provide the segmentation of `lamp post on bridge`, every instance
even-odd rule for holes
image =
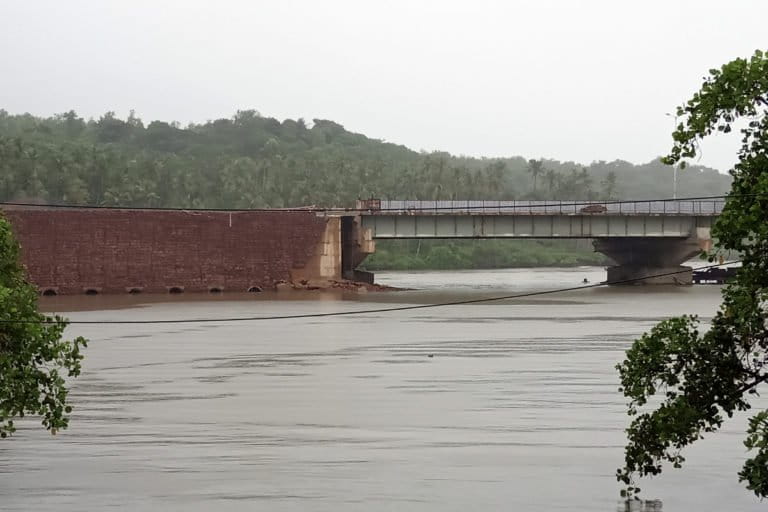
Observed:
[[[677,191],[677,177],[678,167],[677,165],[673,165],[673,199],[676,199]],[[665,117],[666,116],[673,118],[673,122],[675,123],[677,122],[677,118],[670,113],[665,113]]]
[[[673,199],[676,199],[677,191],[677,177],[678,167],[677,165],[673,165]]]

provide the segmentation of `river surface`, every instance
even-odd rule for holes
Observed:
[[[617,511],[619,488],[613,474],[622,461],[626,413],[614,368],[633,339],[663,318],[686,312],[710,318],[720,302],[718,286],[598,288],[499,302],[393,312],[302,319],[192,324],[71,325],[67,334],[89,337],[83,374],[74,382],[71,397],[75,409],[69,429],[53,438],[33,420],[23,420],[15,437],[0,443],[0,509],[4,511],[322,511]],[[451,301],[580,285],[605,279],[601,268],[377,274],[378,282],[417,290],[377,293],[336,295],[320,292],[184,297],[175,303],[151,297],[64,297],[43,300],[43,308],[64,312],[73,320],[147,320],[292,315]],[[765,510],[738,482],[736,474],[745,458],[743,439],[746,418],[739,416],[687,451],[683,470],[668,469],[661,477],[640,483],[647,497],[662,500],[664,512]]]

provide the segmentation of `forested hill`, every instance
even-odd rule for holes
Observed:
[[[304,206],[350,206],[357,197],[412,199],[631,199],[672,197],[672,171],[657,160],[640,166],[622,161],[582,164],[519,157],[486,159],[455,156],[443,152],[423,153],[351,132],[333,121],[316,119],[307,124],[303,119],[278,121],[252,110],[238,111],[234,117],[181,127],[176,123],[153,121],[147,124],[133,114],[123,120],[108,112],[97,120],[85,120],[72,111],[47,118],[12,114],[0,109],[0,200],[102,205],[235,208]],[[708,168],[693,166],[679,173],[678,196],[716,195],[728,191],[731,178]],[[515,152],[513,139],[508,151]]]

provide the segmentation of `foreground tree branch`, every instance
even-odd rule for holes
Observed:
[[[749,59],[738,59],[710,71],[701,88],[677,113],[681,121],[673,134],[674,146],[664,163],[685,165],[684,159],[694,157],[702,139],[716,132],[729,133],[737,120],[745,120],[737,163],[730,173],[733,177],[732,188],[723,212],[714,225],[712,235],[719,245],[707,257],[714,262],[720,251],[735,251],[741,254],[742,266],[735,279],[722,292],[723,302],[708,331],[701,332],[698,317],[686,316],[665,320],[635,342],[622,363],[618,365],[623,394],[628,398],[628,414],[633,418],[626,432],[625,465],[617,471],[617,479],[624,484],[623,497],[632,498],[641,490],[635,484],[636,476],[659,475],[665,462],[679,468],[685,460],[681,453],[686,446],[721,427],[727,416],[750,408],[749,399],[768,378],[768,314],[768,104],[768,57],[759,50]],[[744,445],[755,454],[746,461],[738,477],[759,497],[768,497],[768,411],[761,411],[751,418]],[[647,406],[650,399],[661,401],[654,409]]]
[[[59,430],[67,427],[71,407],[67,402],[68,391],[65,378],[80,375],[82,356],[79,349],[86,346],[86,340],[79,337],[70,342],[61,340],[66,323],[63,318],[56,316],[51,318],[37,312],[37,291],[27,282],[19,260],[19,247],[12,235],[9,223],[0,214],[0,438],[4,438],[15,432],[14,419],[28,414],[40,416],[44,427],[54,434]]]

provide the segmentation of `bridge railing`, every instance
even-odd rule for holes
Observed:
[[[400,214],[405,215],[466,214],[529,215],[560,214],[566,215],[587,213],[596,214],[643,215],[717,215],[721,213],[724,205],[724,200],[685,200],[663,201],[569,201],[521,200],[509,201],[487,200],[439,200],[435,201],[421,200],[381,200],[379,208],[366,209],[366,214]]]

